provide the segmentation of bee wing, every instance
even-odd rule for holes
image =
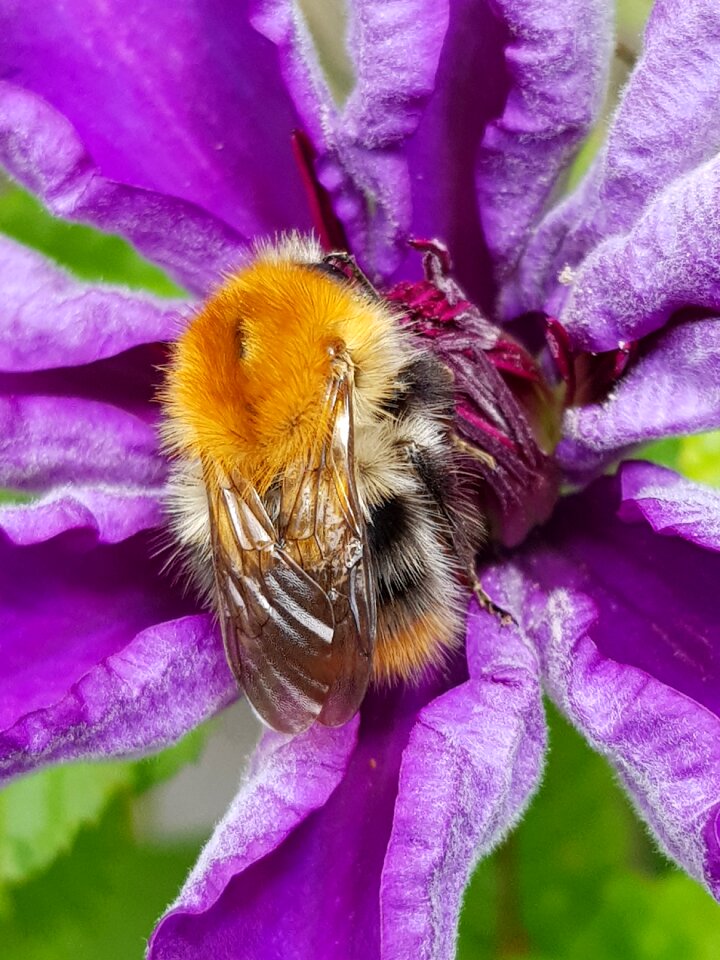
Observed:
[[[347,367],[330,382],[327,399],[330,428],[326,438],[302,465],[288,471],[282,482],[276,520],[272,520],[267,505],[251,485],[242,481],[215,488],[210,502],[216,584],[221,625],[228,661],[261,718],[276,729],[296,734],[316,720],[328,725],[342,724],[357,711],[369,681],[376,624],[375,600],[371,585],[365,530],[355,488],[352,455],[352,381]]]

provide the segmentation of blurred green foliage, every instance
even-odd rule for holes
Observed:
[[[56,858],[69,850],[82,827],[98,822],[105,808],[116,794],[130,789],[133,782],[132,766],[128,764],[104,763],[93,764],[83,763],[53,768],[18,780],[0,792],[0,885],[5,888],[26,881],[48,867]]]
[[[467,891],[460,932],[459,960],[707,960],[720,957],[720,908],[698,884],[672,867],[654,848],[605,761],[591,750],[555,709],[549,706],[550,750],[543,784],[520,827],[493,856],[479,866]]]
[[[197,728],[176,745],[152,757],[133,762],[76,763],[54,767],[17,780],[0,792],[0,892],[17,883],[27,881],[49,866],[57,857],[68,852],[81,829],[98,823],[111,803],[121,796],[137,795],[171,776],[187,763],[198,759],[205,737],[205,728]]]
[[[128,798],[116,798],[96,827],[81,830],[70,854],[61,857],[42,875],[7,892],[0,907],[0,954],[4,960],[141,960],[149,931],[165,908],[173,899],[198,854],[198,845],[193,843],[159,846],[138,843],[133,835]]]

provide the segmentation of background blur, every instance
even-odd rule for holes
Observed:
[[[107,960],[140,958],[153,923],[174,897],[207,836],[234,794],[259,728],[242,703],[159,756],[139,762],[67,765],[25,778],[0,793],[0,957],[4,960]],[[551,750],[543,787],[517,833],[474,874],[461,923],[460,960],[717,960],[720,956],[720,910],[700,887],[670,866],[654,849],[603,760],[592,753],[550,706]],[[161,272],[138,257],[124,241],[51,219],[36,201],[10,184],[0,181],[0,230],[46,253],[83,278],[144,288],[169,297],[178,291]],[[695,479],[720,486],[720,432],[704,436],[653,445],[645,454]],[[339,100],[347,95],[353,80],[338,38],[343,16],[323,0],[303,0]],[[619,0],[618,41],[606,118],[637,53],[650,0]],[[602,139],[604,120],[583,149],[569,181],[575,183]]]

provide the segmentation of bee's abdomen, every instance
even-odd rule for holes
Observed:
[[[404,487],[371,506],[368,539],[378,607],[378,634],[374,666],[375,679],[415,679],[434,663],[442,662],[448,649],[457,641],[460,630],[461,577],[464,564],[463,540],[455,504],[458,486],[448,410],[452,407],[451,383],[435,358],[419,358],[409,368],[389,413],[393,418],[398,453],[405,465]]]

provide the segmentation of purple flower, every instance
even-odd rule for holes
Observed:
[[[628,83],[604,147],[577,190],[553,207],[556,185],[602,104],[611,43],[606,0],[396,0],[356,0],[347,37],[356,83],[344,106],[334,104],[298,8],[285,0],[164,4],[24,1],[1,10],[0,161],[57,214],[122,234],[187,287],[188,302],[170,303],[125,290],[82,284],[8,239],[1,240],[2,485],[41,494],[31,503],[1,508],[0,769],[7,778],[48,762],[149,751],[169,743],[238,695],[213,624],[163,576],[153,552],[166,467],[157,445],[153,392],[159,345],[226,270],[244,260],[251,238],[312,223],[289,143],[292,130],[304,127],[318,150],[318,174],[363,266],[382,284],[419,278],[408,237],[441,237],[453,254],[457,282],[484,312],[527,332],[538,317],[558,317],[554,350],[578,401],[565,412],[557,459],[569,480],[582,485],[647,439],[720,427],[720,163],[714,155],[720,134],[720,11],[715,0],[656,1],[642,55]],[[545,741],[540,682],[589,740],[607,756],[664,850],[720,897],[720,495],[648,463],[629,462],[558,504],[551,521],[482,570],[483,586],[517,623],[507,626],[473,604],[468,615],[466,655],[454,673],[416,687],[369,693],[358,718],[341,728],[263,737],[247,780],[151,941],[152,959],[247,956],[452,957],[463,889],[474,866],[517,821],[539,780]]]

